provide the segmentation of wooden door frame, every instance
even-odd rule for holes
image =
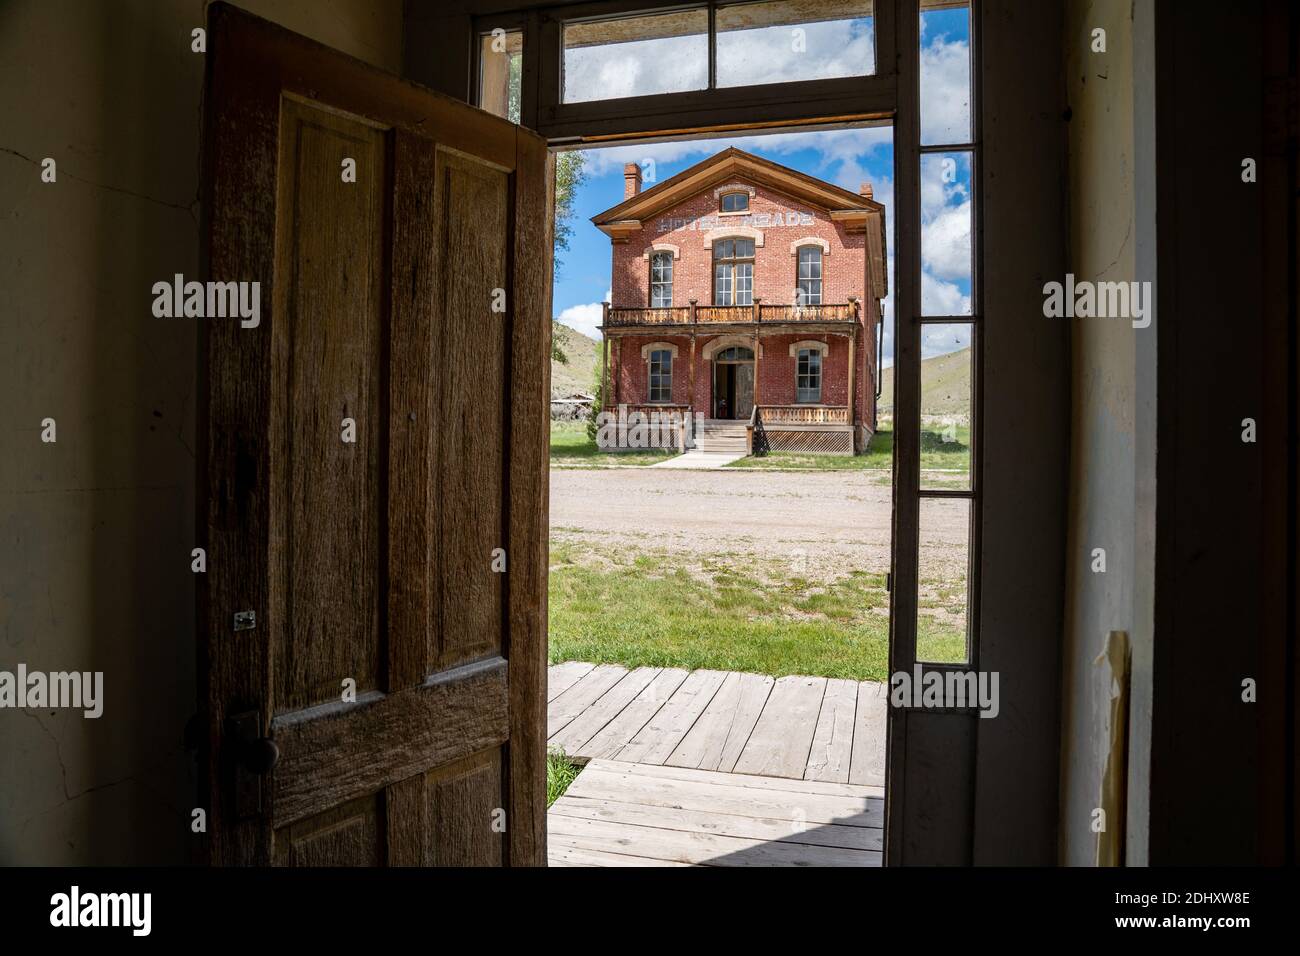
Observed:
[[[971,666],[1000,671],[1003,688],[1017,697],[1000,721],[940,714],[891,714],[887,736],[886,862],[1055,863],[1069,417],[1068,326],[1043,320],[1041,282],[1065,274],[1063,183],[1065,132],[1059,61],[1062,12],[1054,5],[972,0],[974,139],[984,154],[972,182],[978,193],[973,228],[977,250],[998,269],[985,284],[978,261],[974,278],[984,292],[980,310],[996,320],[987,331],[977,326],[976,447],[997,453],[972,464],[980,495],[971,541]],[[520,117],[556,147],[710,136],[724,131],[843,127],[891,119],[895,130],[896,198],[917,190],[918,122],[918,0],[877,0],[877,75],[816,87],[810,83],[625,99],[608,104],[558,103],[558,24],[561,17],[610,15],[683,6],[670,0],[609,0],[603,3],[559,4],[542,0],[407,0],[405,70],[410,77],[474,103],[470,68],[479,32],[499,23],[523,24],[525,85]],[[897,268],[895,382],[908,378],[916,394],[897,395],[912,421],[919,421],[919,328],[904,333],[907,316],[919,313],[919,271]],[[915,533],[914,507],[908,516],[895,509],[893,619],[913,618],[891,641],[892,668],[901,643],[914,658],[916,544],[908,544],[900,561],[901,532]],[[895,497],[919,486],[919,434],[902,439],[895,456]],[[919,213],[895,218],[894,252],[919,247]],[[954,768],[968,784],[959,795],[945,794],[927,776],[936,767]],[[984,387],[986,372],[1013,370],[993,391]]]

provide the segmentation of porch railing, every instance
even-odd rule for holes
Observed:
[[[603,324],[608,327],[732,324],[775,322],[803,322],[854,321],[858,313],[858,303],[851,303],[801,306],[758,303],[754,305],[730,306],[699,305],[667,308],[629,308],[608,306]]]
[[[762,416],[767,426],[786,424],[849,424],[849,408],[845,406],[784,405],[762,405]]]

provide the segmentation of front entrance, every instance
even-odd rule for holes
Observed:
[[[714,419],[749,419],[754,405],[754,358],[752,349],[740,347],[731,347],[719,353],[714,360],[712,409]]]

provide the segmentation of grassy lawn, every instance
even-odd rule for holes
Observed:
[[[744,458],[725,467],[767,470],[868,471],[889,475],[892,469],[893,451],[893,435],[891,430],[881,429],[875,433],[866,454],[853,456],[774,451],[761,458]],[[942,432],[927,430],[921,433],[921,469],[935,473],[926,480],[927,487],[952,483],[964,486],[970,467],[970,436],[968,427],[959,427],[945,436]]]
[[[795,674],[880,681],[887,680],[888,602],[883,575],[856,571],[831,582],[812,582],[791,574],[788,565],[734,555],[715,555],[710,560],[661,552],[634,555],[618,552],[595,555],[588,549],[562,543],[552,546],[550,584],[550,662],[573,660],[639,666],[668,666],[746,671],[777,676]],[[929,657],[942,660],[964,655],[964,637],[958,628],[932,620],[923,611],[917,637]]]
[[[550,436],[550,461],[553,466],[598,468],[607,467],[645,466],[675,457],[676,452],[655,450],[611,453],[600,451],[593,440],[587,437],[585,422],[566,422],[552,421]]]
[[[547,756],[547,807],[549,808],[567,789],[580,772],[580,768],[571,762],[561,753],[557,751],[550,751]]]

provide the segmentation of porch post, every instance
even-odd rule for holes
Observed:
[[[601,382],[601,396],[602,410],[608,410],[610,406],[608,386],[608,364],[610,340],[608,325],[609,302],[602,302],[602,307]]]
[[[860,313],[859,301],[851,296],[850,300],[854,307],[854,327],[848,338],[848,398],[850,409],[850,424],[853,431],[852,443],[855,450],[857,446],[857,439],[856,422],[857,418],[856,381],[856,341],[858,333],[858,324]]]
[[[696,333],[692,329],[689,374],[689,379],[688,414],[693,414],[696,395]]]
[[[761,392],[759,382],[759,362],[761,349],[759,324],[761,320],[760,306],[761,298],[756,296],[753,300],[753,320],[755,324],[754,335],[754,407],[758,408],[760,404],[759,397]]]

